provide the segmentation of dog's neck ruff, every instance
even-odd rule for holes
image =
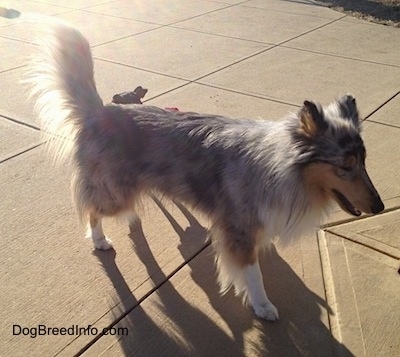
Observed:
[[[285,180],[280,182],[279,187],[270,190],[265,197],[262,210],[259,213],[259,218],[264,227],[266,235],[270,239],[279,239],[284,243],[288,243],[292,240],[310,234],[316,230],[320,225],[324,223],[329,213],[331,205],[331,201],[327,199],[321,200],[310,195],[309,189],[301,179],[301,173],[293,173]]]

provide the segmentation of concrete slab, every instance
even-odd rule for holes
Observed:
[[[11,121],[5,118],[0,116],[0,163],[14,156],[31,148],[36,146],[41,143],[40,135],[39,131],[33,129],[28,127]]]
[[[394,49],[400,48],[400,31],[398,28],[369,23],[368,25],[357,22],[348,22],[339,20],[305,35],[285,43],[286,46],[320,52],[362,60],[375,62],[400,67],[400,51]],[[365,51],[366,47],[370,50]],[[347,35],[351,32],[351,36]],[[397,77],[400,78],[400,73]]]
[[[108,0],[88,0],[84,2],[83,2],[79,0],[61,1],[55,0],[39,0],[43,3],[50,5],[61,5],[67,8],[72,9],[81,9],[101,4],[108,2]]]
[[[400,183],[398,177],[398,173],[400,169],[400,163],[398,159],[399,155],[399,151],[392,148],[396,148],[400,139],[400,129],[376,123],[366,121],[364,125],[363,136],[367,151],[366,165],[370,176],[381,196],[385,201],[387,208],[394,207],[389,202],[390,199],[400,197]]]
[[[156,24],[160,24],[165,25],[177,22],[209,12],[221,9],[227,6],[226,4],[216,2],[208,1],[193,0],[189,2],[177,0],[164,0],[161,7],[159,1],[155,0],[148,0],[144,3],[133,4],[125,1],[115,1],[110,3],[88,8],[87,10],[91,12],[101,13],[118,17],[126,18]]]
[[[213,2],[217,2],[223,4],[225,4],[234,5],[243,3],[243,0],[217,0],[219,1],[210,0]]]
[[[400,215],[400,211],[396,210],[376,217],[369,217],[359,221],[341,225],[330,227],[327,231],[350,240],[371,248],[377,251],[385,253],[387,255],[400,259],[400,241],[398,238],[400,235],[400,228],[398,225]]]
[[[63,15],[57,16],[75,25],[88,38],[91,47],[104,43],[154,29],[157,26],[136,21],[120,18],[116,21],[115,17],[99,14],[91,13],[84,11],[75,11]],[[101,28],[101,32],[97,30]]]
[[[149,72],[126,66],[95,59],[95,78],[98,91],[105,104],[111,102],[113,95],[127,91],[131,91],[140,85],[148,90],[144,100],[147,100],[151,98],[173,90],[189,82],[178,79]]]
[[[153,202],[146,205],[143,214],[142,227],[136,226],[130,229],[126,223],[117,224],[113,220],[105,222],[105,230],[114,241],[115,251],[103,252],[93,252],[91,242],[84,239],[84,229],[79,224],[71,202],[69,190],[69,176],[67,167],[53,168],[40,150],[36,149],[2,163],[0,178],[2,185],[2,197],[0,235],[2,239],[2,263],[0,269],[1,282],[0,299],[4,307],[0,313],[0,334],[2,338],[0,345],[0,355],[24,356],[28,350],[30,355],[53,355],[67,346],[72,356],[94,337],[90,335],[31,336],[13,335],[13,325],[33,328],[41,324],[51,327],[62,327],[95,325],[100,329],[109,325],[115,317],[134,307],[146,294],[164,281],[166,277],[204,246],[206,232],[201,223],[187,212],[172,204],[159,204],[163,211]]]
[[[77,10],[65,13],[56,17],[64,20],[72,24],[80,30],[89,41],[90,45],[94,46],[129,36],[156,28],[158,26],[121,18],[117,22],[114,17]],[[39,37],[43,21],[42,17],[35,17],[33,16],[25,21],[17,24],[0,29],[0,36],[16,39],[27,42],[36,43]],[[31,31],[26,31],[27,25]],[[100,27],[103,31],[97,31]]]
[[[324,291],[320,273],[312,265],[319,262],[318,249],[315,236],[288,248],[266,253],[261,262],[267,288],[272,300],[280,309],[281,319],[276,323],[268,323],[255,319],[251,310],[244,308],[232,292],[221,298],[218,293],[212,256],[209,248],[197,256],[159,289],[116,325],[115,327],[125,327],[129,335],[121,336],[104,336],[83,355],[85,356],[110,355],[114,356],[135,355],[147,356],[156,355],[161,351],[166,355],[181,356],[185,355],[198,356],[255,356],[268,355],[272,356],[319,355],[330,356],[331,345],[338,345],[331,338],[328,326],[328,308],[324,302]]]
[[[0,73],[0,81],[2,84],[2,97],[0,103],[0,114],[13,119],[16,119],[39,128],[39,124],[35,115],[33,115],[33,109],[34,105],[33,102],[28,100],[28,93],[26,88],[20,83],[26,70],[23,66],[19,68]]]
[[[297,111],[298,107],[286,104],[246,95],[236,92],[228,91],[194,83],[192,83],[181,88],[175,90],[153,99],[145,103],[162,107],[177,107],[183,111],[191,111],[229,116],[233,117],[242,118],[267,119],[272,120],[279,119],[286,115],[292,111]]]
[[[236,6],[220,11],[213,12],[189,20],[178,23],[177,27],[187,28],[220,35],[272,44],[279,43],[285,41],[317,27],[321,26],[330,21],[329,19],[319,17],[295,14],[276,11],[269,11],[269,9],[256,8],[243,6]]]
[[[381,103],[394,95],[398,90],[398,79],[400,75],[400,68],[392,67],[331,56],[292,49],[279,47],[271,49],[256,56],[243,61],[202,79],[200,83],[214,85],[229,89],[236,89],[240,87],[244,93],[259,95],[287,102],[301,104],[307,98],[313,98],[325,103],[342,94],[349,92],[356,96],[360,108],[363,115],[367,114],[378,107]]]
[[[348,348],[352,355],[361,356],[396,356],[400,348],[400,343],[397,332],[399,328],[400,312],[398,308],[400,301],[399,267],[400,251],[396,242],[398,238],[398,229],[399,211],[397,211],[332,229],[320,235],[322,262],[327,293],[327,301],[334,310],[334,316],[330,317],[332,333],[335,338]],[[335,349],[335,354],[342,355],[343,351]]]
[[[168,75],[184,79],[192,80],[208,74],[252,54],[269,47],[265,45],[236,39],[230,39],[212,35],[174,28],[165,27],[132,37],[96,47],[93,52],[95,57]]]
[[[35,46],[31,44],[0,37],[0,47],[7,50],[3,52],[2,56],[2,60],[0,63],[0,75],[1,72],[16,68],[23,66],[26,62],[26,58],[23,54],[31,53],[35,47]],[[19,56],[14,55],[18,52]]]
[[[398,114],[400,111],[400,95],[395,96],[389,103],[385,104],[382,108],[371,116],[367,121],[371,121],[394,126],[400,129],[400,117]]]

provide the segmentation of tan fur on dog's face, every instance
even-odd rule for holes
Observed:
[[[361,129],[361,121],[358,114],[355,98],[350,95],[345,95],[336,102],[324,108],[314,103],[305,101],[300,113],[300,126],[297,132],[300,139],[300,146],[307,142],[309,151],[312,155],[309,163],[305,163],[303,173],[306,186],[312,195],[314,203],[324,205],[331,199],[337,202],[344,211],[358,217],[362,212],[369,213],[378,213],[383,210],[384,206],[366,171],[365,164],[366,151],[360,135]]]
[[[313,163],[307,166],[304,170],[304,177],[311,190],[318,190],[326,193],[322,197],[334,199],[344,211],[356,216],[360,216],[361,212],[370,213],[377,213],[383,210],[383,204],[366,171],[364,164],[357,161],[356,156],[349,156],[344,161],[345,165],[339,167],[326,163]]]

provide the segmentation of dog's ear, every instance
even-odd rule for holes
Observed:
[[[339,103],[339,107],[343,118],[350,120],[359,131],[361,127],[359,116],[355,98],[352,95],[348,94],[340,98],[338,102]]]
[[[309,101],[305,101],[300,111],[301,132],[308,137],[313,137],[324,132],[328,126],[324,118],[321,107],[314,103]]]

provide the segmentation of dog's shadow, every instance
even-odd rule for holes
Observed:
[[[208,246],[198,255],[193,254],[194,245],[201,239],[205,239],[207,231],[185,207],[175,202],[189,222],[189,226],[184,230],[159,200],[154,199],[181,239],[179,249],[190,270],[191,278],[204,292],[208,301],[198,301],[199,306],[209,305],[206,313],[196,307],[196,301],[189,303],[177,290],[175,285],[180,285],[174,278],[162,277],[164,282],[154,293],[156,297],[153,304],[144,308],[134,297],[115,263],[115,254],[96,254],[113,284],[117,294],[116,298],[124,302],[120,312],[125,316],[120,322],[120,316],[115,316],[119,322],[117,326],[127,328],[129,334],[119,339],[119,344],[126,355],[170,355],[179,356],[188,355],[199,356],[216,355],[220,356],[265,355],[273,356],[322,355],[340,354],[346,356],[352,355],[348,349],[332,337],[329,329],[321,320],[321,309],[330,311],[324,300],[309,290],[291,268],[278,254],[274,248],[260,259],[260,263],[267,292],[280,311],[281,319],[275,323],[268,323],[257,319],[249,308],[244,308],[241,302],[231,291],[226,295],[221,297],[218,290],[214,260],[211,250]],[[140,223],[131,224],[130,236],[136,253],[148,271],[150,279],[157,283],[151,274],[158,265],[149,247]],[[190,291],[182,290],[182,294],[190,296]],[[127,315],[125,308],[132,312]],[[163,274],[158,267],[158,274]]]

